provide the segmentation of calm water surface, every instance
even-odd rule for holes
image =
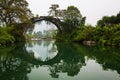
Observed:
[[[0,48],[0,80],[120,80],[120,49],[116,48],[104,47],[100,47],[84,46],[79,44],[67,43],[57,43],[54,41],[32,41],[25,44],[21,44],[10,46],[3,47],[2,45]]]

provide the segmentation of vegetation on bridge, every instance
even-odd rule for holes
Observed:
[[[82,16],[78,8],[74,6],[68,6],[68,8],[63,10],[57,8],[59,8],[59,5],[55,4],[53,4],[50,8],[49,14],[51,14],[49,15],[60,19],[61,20],[61,24],[62,34],[58,32],[58,34],[56,36],[57,40],[64,41],[70,41],[74,35],[73,35],[76,30],[82,28],[80,27],[84,26],[85,21],[85,17],[82,17]]]

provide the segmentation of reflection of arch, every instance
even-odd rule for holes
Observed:
[[[31,19],[33,23],[44,20],[47,21],[49,21],[55,25],[56,25],[56,26],[61,33],[62,31],[61,26],[61,22],[58,18],[54,18],[51,16],[41,16],[39,17],[35,17]]]
[[[62,58],[60,54],[57,54],[56,56],[51,59],[47,61],[41,61],[39,62],[43,65],[52,65],[56,63],[59,63]]]
[[[52,65],[56,63],[59,63],[61,59],[62,59],[61,54],[57,54],[56,56],[51,59],[47,61],[42,61],[39,59],[35,59],[37,58],[31,57],[34,55],[30,56],[28,57],[30,58],[34,58],[32,59],[40,65]],[[32,63],[34,62],[29,62]],[[33,54],[34,54],[34,53],[33,52]]]

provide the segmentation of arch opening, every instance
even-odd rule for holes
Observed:
[[[34,27],[33,27],[29,29],[28,30],[26,34],[27,35],[27,39],[35,40],[46,39],[53,39],[57,33],[57,29],[58,29],[55,24],[51,23],[50,21],[40,20],[41,21],[37,21],[34,23]]]

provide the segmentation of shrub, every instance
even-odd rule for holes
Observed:
[[[12,27],[2,27],[0,30],[0,44],[4,44],[2,45],[14,43],[15,40],[14,35],[13,37],[10,33],[9,35],[9,31],[13,30],[12,29]]]

